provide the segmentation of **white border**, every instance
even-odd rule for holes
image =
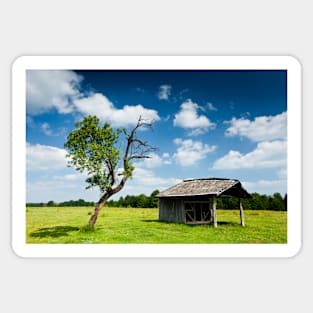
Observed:
[[[19,257],[178,257],[293,257],[301,250],[301,212],[302,208],[301,187],[301,65],[294,57],[288,56],[23,56],[14,61],[12,68],[12,249]],[[187,69],[217,69],[221,70],[242,69],[250,69],[287,70],[288,90],[288,244],[283,244],[125,244],[26,244],[26,220],[25,216],[26,190],[25,158],[26,134],[25,128],[26,106],[26,69],[134,69]]]

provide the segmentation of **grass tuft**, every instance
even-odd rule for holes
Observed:
[[[91,232],[95,232],[95,227],[91,225],[87,224],[88,225],[83,226],[80,228],[80,232],[86,233]]]

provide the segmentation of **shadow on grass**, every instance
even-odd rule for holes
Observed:
[[[56,227],[41,228],[31,233],[30,232],[30,237],[39,238],[51,237],[55,238],[69,235],[69,232],[75,231],[79,231],[80,229],[79,227],[67,226],[54,226]]]
[[[140,220],[143,222],[148,222],[148,223],[152,222],[167,223],[168,223],[168,222],[157,220],[159,219],[148,219],[146,220]]]
[[[236,222],[229,222],[225,221],[221,221],[216,224],[223,226],[221,225],[230,226],[241,226],[239,221],[238,223]]]
[[[146,220],[142,220],[140,221],[149,223],[153,222],[163,224],[176,224],[185,225],[191,227],[201,226],[205,225],[211,227],[213,227],[213,223],[186,223],[188,224],[181,223],[177,223],[173,222],[163,221],[156,219],[148,219]],[[241,226],[240,223],[224,221],[218,221],[218,226]]]

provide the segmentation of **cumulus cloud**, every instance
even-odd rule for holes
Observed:
[[[216,146],[212,146],[205,144],[204,144],[200,141],[194,141],[191,139],[184,140],[180,138],[175,138],[174,142],[178,147],[176,151],[173,156],[173,160],[180,165],[185,167],[186,166],[190,166],[194,165],[199,161],[205,158],[210,153],[216,150]]]
[[[159,87],[158,98],[161,100],[168,100],[170,95],[171,95],[171,93],[172,87],[169,85],[162,85]]]
[[[247,181],[243,181],[242,183],[243,187],[251,193],[256,192],[260,194],[264,194],[271,195],[275,192],[280,192],[283,196],[287,191],[287,181],[285,180],[261,180],[257,181],[253,181],[255,182]]]
[[[84,114],[96,115],[103,120],[110,123],[114,126],[134,126],[138,120],[139,116],[150,121],[158,121],[160,118],[157,111],[152,109],[148,109],[139,104],[137,105],[126,105],[121,109],[117,109],[111,101],[104,95],[100,93],[94,93],[87,96],[80,91],[80,83],[84,78],[73,71],[65,70],[27,70],[26,88],[27,112],[30,116],[45,113],[52,109],[56,109],[60,113],[64,114],[76,111],[80,112]],[[48,135],[51,131],[46,123],[41,125],[41,130]],[[170,86],[164,85],[162,91],[166,94],[170,94]]]
[[[248,119],[242,118],[232,118],[232,120],[225,123],[230,123],[231,126],[226,130],[225,135],[230,137],[235,136],[246,137],[255,142],[281,139],[285,139],[287,135],[287,112],[282,113],[274,116],[263,116],[257,117],[252,121]]]
[[[148,109],[139,104],[131,106],[132,105],[126,105],[121,109],[117,109],[111,101],[104,95],[99,93],[95,93],[87,97],[73,100],[78,111],[85,114],[96,115],[102,120],[112,124],[114,126],[134,126],[137,122],[140,116],[145,119],[151,121],[156,121],[160,120],[160,118],[157,111],[152,109]]]
[[[170,186],[177,183],[182,180],[175,178],[168,178],[157,176],[155,174],[152,170],[148,169],[145,169],[141,167],[136,167],[133,174],[133,181],[135,185],[138,185],[138,187],[142,186],[155,186],[155,190],[156,189],[160,186]]]
[[[172,163],[172,159],[169,153],[163,153],[161,156],[155,153],[151,153],[149,154],[150,158],[146,158],[136,163],[135,167],[139,166],[139,167],[152,169],[153,168],[159,167],[163,165],[170,164]]]
[[[37,144],[33,145],[27,142],[26,147],[26,166],[27,170],[35,171],[50,170],[62,169],[66,169],[67,165],[66,154],[66,150],[55,147]]]
[[[198,104],[193,102],[189,99],[181,104],[180,111],[175,114],[174,122],[174,126],[181,127],[192,131],[189,134],[190,136],[204,134],[202,133],[209,131],[207,130],[211,128],[215,128],[216,125],[209,120],[205,115],[199,115],[198,112],[202,108]]]
[[[28,70],[26,74],[26,91],[27,113],[33,115],[41,114],[47,112],[53,108],[55,108],[58,112],[63,114],[72,112],[74,110],[72,100],[80,95],[79,87],[82,80],[82,76],[76,74],[75,72],[67,70]]]
[[[86,190],[85,175],[80,173],[73,174],[57,175],[51,176],[48,175],[37,177],[31,181],[27,182],[26,189],[26,194],[27,202],[47,202],[53,200],[57,202],[80,199],[84,199],[88,201],[97,201],[99,198],[99,193],[98,189],[94,188]]]
[[[147,168],[153,168],[161,166],[164,162],[163,163],[163,158],[158,155],[159,154],[153,153],[151,153],[149,154],[150,158],[143,159],[143,160],[137,163],[140,166]]]
[[[224,156],[215,161],[212,168],[219,169],[229,169],[252,168],[268,168],[281,167],[286,165],[287,151],[287,142],[278,140],[273,142],[266,141],[258,143],[256,149],[251,152],[244,154],[240,153],[239,151],[231,150]]]

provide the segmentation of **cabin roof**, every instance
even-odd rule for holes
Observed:
[[[251,196],[242,186],[241,182],[236,179],[214,178],[200,178],[198,179],[188,179],[184,180],[176,185],[169,188],[159,193],[157,197],[161,198],[170,197],[200,196],[208,195],[225,196],[231,196],[243,198],[250,198]]]

